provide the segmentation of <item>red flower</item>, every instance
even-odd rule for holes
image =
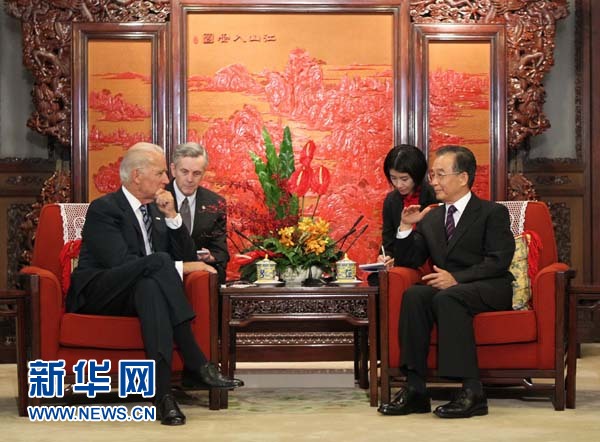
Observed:
[[[310,188],[311,182],[312,170],[308,167],[301,167],[300,169],[296,169],[293,173],[289,179],[288,184],[288,190],[298,196],[304,196]]]
[[[307,168],[309,167],[314,155],[316,148],[315,143],[310,139],[304,146],[301,151],[299,160],[302,165]]]
[[[330,171],[324,166],[322,165],[317,167],[316,171],[312,175],[311,185],[311,189],[320,196],[324,195],[326,193],[328,186],[330,182]]]
[[[252,250],[242,254],[236,254],[232,261],[233,264],[240,267],[254,262],[259,259],[263,259],[266,254],[270,258],[278,257],[282,255],[269,251],[263,250]]]

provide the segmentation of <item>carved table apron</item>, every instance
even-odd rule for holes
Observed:
[[[355,366],[355,374],[362,388],[370,388],[370,404],[375,407],[378,401],[377,390],[377,301],[378,287],[361,286],[354,287],[285,287],[277,288],[255,287],[240,288],[232,287],[222,288],[220,292],[221,306],[221,361],[223,371],[233,377],[236,359],[236,335],[239,330],[250,331],[277,331],[281,332],[298,331],[345,331],[350,330],[354,332]],[[330,345],[326,340],[312,345],[322,348],[326,348]],[[261,352],[261,345],[256,345],[252,351]],[[307,361],[315,360],[313,355],[307,354]],[[227,399],[223,396],[222,400],[226,407]]]

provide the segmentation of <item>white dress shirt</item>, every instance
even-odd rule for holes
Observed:
[[[453,205],[456,209],[453,215],[454,221],[454,225],[457,226],[460,219],[467,205],[471,198],[472,194],[473,193],[469,192],[455,202],[451,204],[445,202],[445,210],[444,221],[446,218],[449,205]],[[408,237],[413,229],[401,231],[399,226],[396,236],[397,239],[404,239]]]
[[[178,187],[176,181],[173,181],[173,185],[175,192],[177,207],[180,209],[184,199],[187,198],[189,204],[191,219],[191,226],[194,226],[195,211],[196,203],[196,191],[190,196],[185,196],[182,192]]]
[[[466,194],[454,203],[450,204],[446,203],[445,206],[445,216],[444,218],[445,220],[447,215],[449,206],[453,205],[456,209],[453,215],[454,221],[454,225],[457,226],[460,219],[465,210],[468,203],[471,198],[471,191]]]
[[[143,237],[146,255],[150,255],[152,252],[152,247],[149,241],[147,231],[143,219],[143,215],[140,208],[143,204],[132,194],[127,190],[125,186],[122,186],[121,188],[138,221]],[[182,218],[178,212],[175,218],[165,218],[165,221],[168,228],[173,229],[178,229],[182,224]],[[183,278],[183,261],[175,261],[175,266],[181,278]]]

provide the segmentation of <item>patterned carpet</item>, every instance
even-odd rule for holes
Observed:
[[[331,389],[297,388],[275,389],[262,389],[240,389],[230,394],[227,412],[233,411],[247,413],[271,413],[284,411],[288,413],[319,413],[335,411],[340,411],[357,408],[369,409],[369,399],[366,391],[359,389],[343,389],[339,388]],[[192,405],[208,407],[208,398],[206,392],[201,391],[197,392],[176,393],[179,403],[186,405]]]
[[[555,411],[548,399],[506,399],[493,397],[489,401],[490,415],[464,420],[444,420],[428,414],[394,417],[381,416],[370,406],[366,392],[357,388],[242,388],[230,394],[229,408],[225,410],[209,411],[207,392],[194,392],[182,395],[181,408],[188,418],[185,426],[173,428],[150,422],[140,423],[101,422],[97,423],[67,422],[36,423],[17,416],[14,398],[16,390],[16,370],[14,365],[0,365],[0,426],[2,430],[2,441],[56,441],[77,440],[105,442],[193,441],[268,442],[327,441],[361,442],[366,441],[403,441],[436,440],[470,442],[491,441],[600,441],[600,344],[583,346],[583,358],[579,360],[577,406],[575,410]],[[434,407],[442,403],[441,397],[433,401]]]

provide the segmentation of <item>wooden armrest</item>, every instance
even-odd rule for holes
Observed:
[[[184,284],[186,295],[196,316],[191,325],[193,333],[206,355],[214,361],[214,358],[218,358],[218,335],[219,331],[218,310],[218,275],[204,271],[196,271],[185,276],[184,280]]]

